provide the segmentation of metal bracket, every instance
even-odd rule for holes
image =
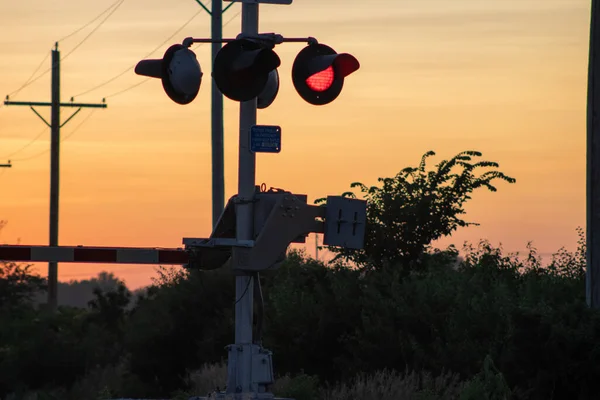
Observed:
[[[283,37],[282,35],[274,33],[261,33],[256,35],[240,34],[235,38],[212,39],[210,38],[199,38],[187,37],[182,42],[183,46],[188,48],[195,43],[227,43],[242,39],[247,39],[263,43],[265,45],[273,47],[276,45],[284,43],[306,43],[310,45],[318,44],[317,38],[312,37],[290,38]]]
[[[220,268],[232,257],[232,267],[235,273],[241,274],[277,268],[284,259],[290,243],[304,243],[308,233],[324,233],[323,245],[359,249],[363,247],[366,227],[366,201],[336,196],[328,196],[326,207],[307,204],[307,196],[282,190],[272,190],[256,193],[253,199],[240,199],[236,196],[231,197],[209,238],[184,238],[183,242],[190,258],[189,268],[208,270]],[[251,202],[257,203],[254,207],[254,240],[236,241],[236,204]]]
[[[258,271],[275,268],[284,259],[288,246],[298,238],[312,232],[324,232],[324,223],[316,220],[325,216],[325,207],[309,205],[304,200],[290,192],[278,194],[273,193],[269,196],[275,202],[265,219],[252,248],[235,248],[232,253],[233,259],[232,265],[235,271]]]
[[[255,241],[251,240],[238,240],[231,238],[183,238],[182,242],[186,247],[208,247],[212,248],[217,247],[243,247],[248,248],[253,247]]]

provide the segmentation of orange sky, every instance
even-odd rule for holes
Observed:
[[[295,93],[290,76],[292,61],[302,46],[297,44],[279,45],[281,89],[275,104],[258,114],[259,123],[283,126],[283,151],[278,155],[258,155],[257,181],[316,197],[344,192],[353,180],[373,184],[379,176],[390,176],[409,165],[415,165],[425,151],[436,150],[435,163],[467,148],[482,151],[485,158],[500,162],[501,170],[518,180],[514,185],[500,184],[498,193],[478,193],[467,207],[467,219],[481,223],[480,227],[461,230],[443,244],[488,239],[510,251],[522,250],[530,239],[543,254],[576,244],[576,227],[585,225],[585,116],[589,4],[588,0],[345,0],[297,0],[290,6],[262,6],[261,30],[291,36],[313,36],[337,50],[354,54],[361,61],[361,69],[347,79],[342,95],[332,104],[317,108],[306,103]],[[83,102],[97,102],[107,96],[108,109],[96,111],[62,146],[61,163],[60,243],[64,245],[149,246],[179,247],[183,236],[208,236],[211,222],[210,123],[210,46],[201,46],[195,51],[206,75],[199,96],[190,106],[180,106],[168,100],[157,79],[112,97],[143,79],[133,73],[133,66],[201,9],[193,0],[126,0],[110,19],[62,63],[62,101],[112,78],[130,66],[128,73],[95,91],[75,98]],[[26,107],[1,107],[0,112],[0,163],[10,155],[15,167],[0,174],[0,218],[9,221],[0,238],[5,243],[45,244],[48,237],[49,153],[32,157],[49,149],[49,130],[34,144],[11,156],[44,129],[43,123]],[[0,96],[18,90],[48,53],[54,42],[74,31],[108,7],[111,2],[76,1],[0,0]],[[59,279],[81,279],[103,270],[113,271],[134,288],[149,283],[152,267],[60,264]],[[234,195],[237,185],[238,104],[225,99],[226,197]],[[209,16],[201,12],[190,24],[152,56],[160,57],[167,47],[189,36],[210,36]],[[12,100],[50,100],[49,74],[12,96]],[[231,37],[239,33],[239,3],[226,13],[224,35]],[[90,32],[94,25],[59,44],[63,57]],[[61,134],[67,135],[91,113],[86,109],[65,126]],[[39,72],[50,67],[49,58]],[[39,111],[49,118],[47,108]]]

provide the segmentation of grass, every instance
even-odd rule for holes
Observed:
[[[509,398],[503,391],[487,390],[490,383],[496,383],[501,376],[492,370],[493,366],[486,365],[483,371],[471,381],[461,382],[456,374],[445,373],[435,377],[426,372],[383,370],[371,375],[362,374],[349,382],[326,386],[320,385],[317,377],[304,374],[294,376],[286,375],[277,378],[271,390],[277,397],[290,398],[296,400],[477,400],[505,400]],[[48,391],[9,395],[5,400],[69,400],[100,400],[115,399],[122,396],[121,389],[128,378],[126,363],[116,366],[96,369],[78,382],[69,390],[60,389]],[[187,399],[193,396],[206,396],[217,391],[224,390],[227,377],[227,365],[223,362],[216,364],[209,364],[189,373],[187,381],[188,389],[177,394],[176,399]],[[494,392],[499,394],[490,396]]]

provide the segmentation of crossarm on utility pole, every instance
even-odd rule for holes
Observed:
[[[33,106],[30,106],[30,108],[45,124],[49,127],[51,127],[51,124],[47,122],[45,118],[40,114],[35,109]]]
[[[61,128],[66,124],[81,111],[82,108],[80,107],[74,112],[62,123],[60,125]]]
[[[22,106],[39,107],[44,106],[51,107],[53,103],[49,102],[41,102],[19,101],[13,101],[5,100],[3,105],[12,106]],[[66,103],[59,103],[60,107],[83,108],[107,108],[107,103],[80,103],[68,102]]]

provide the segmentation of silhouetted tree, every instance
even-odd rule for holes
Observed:
[[[463,220],[461,216],[465,213],[463,206],[470,198],[474,190],[485,187],[491,191],[498,190],[491,183],[497,179],[514,184],[516,180],[496,170],[488,170],[478,175],[478,170],[499,167],[498,163],[489,161],[472,162],[473,158],[482,156],[478,151],[462,151],[449,160],[443,160],[432,170],[426,170],[426,162],[428,157],[435,155],[432,150],[424,154],[418,167],[409,167],[402,170],[394,177],[378,178],[383,186],[367,186],[358,182],[351,184],[351,188],[359,188],[367,202],[367,224],[364,250],[328,248],[338,255],[334,258],[349,260],[364,268],[377,268],[387,265],[399,265],[405,268],[411,268],[416,265],[433,241],[450,234],[458,228],[477,224]],[[353,192],[345,192],[344,196],[357,197]],[[321,203],[326,199],[318,199],[316,203]]]
[[[30,305],[34,301],[35,294],[46,289],[46,280],[31,271],[31,265],[22,265],[10,262],[0,262],[0,310],[9,311],[13,310],[24,305]]]

